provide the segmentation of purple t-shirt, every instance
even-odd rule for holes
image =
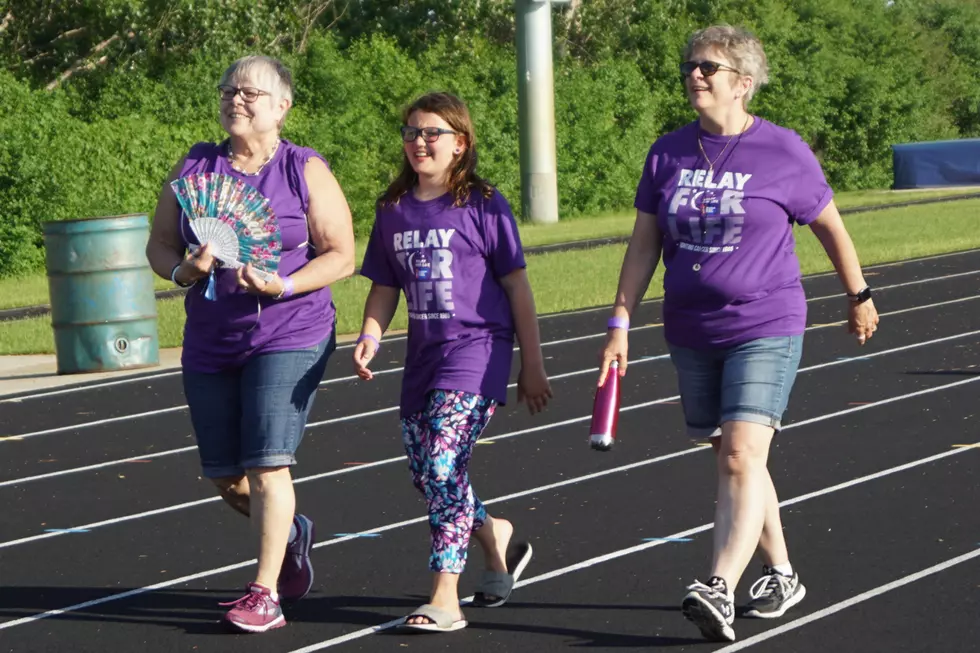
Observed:
[[[187,292],[185,300],[186,319],[181,364],[186,370],[209,373],[236,368],[255,354],[309,348],[323,341],[333,329],[335,312],[329,287],[279,300],[248,294],[238,286],[235,269],[221,268],[216,270],[216,298],[213,302],[204,297],[207,279],[200,280]],[[257,176],[243,175],[229,165],[226,146],[212,143],[198,143],[190,149],[180,173],[180,177],[195,173],[212,172],[234,176],[253,186],[268,199],[280,225],[282,249],[278,272],[282,276],[291,274],[317,256],[310,239],[307,218],[309,192],[304,175],[305,165],[312,157],[323,159],[316,151],[282,140],[274,157]],[[199,244],[187,224],[187,217],[181,211],[180,226],[185,244]]]
[[[813,221],[832,199],[832,192],[812,151],[797,133],[757,117],[749,129],[729,142],[730,136],[710,135],[695,122],[659,138],[650,149],[636,193],[635,208],[655,215],[663,237],[665,338],[674,345],[691,348],[725,348],[760,338],[803,334],[806,320],[806,304],[792,230],[793,223],[804,225]],[[698,134],[714,168],[713,176],[698,146]]]
[[[403,289],[409,316],[407,351],[401,397],[401,416],[408,416],[424,409],[425,395],[432,389],[468,391],[505,403],[514,342],[514,324],[508,296],[498,279],[526,265],[516,223],[506,199],[496,190],[489,199],[474,192],[463,207],[454,207],[451,193],[429,201],[416,200],[410,191],[392,206],[379,207],[360,273],[378,284]]]

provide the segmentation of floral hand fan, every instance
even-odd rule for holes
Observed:
[[[198,173],[177,179],[171,183],[177,199],[187,217],[189,226],[201,245],[210,244],[211,254],[226,267],[240,268],[250,263],[258,276],[267,281],[271,279],[278,269],[282,244],[278,221],[267,199],[255,188],[241,180],[229,175],[213,173]]]

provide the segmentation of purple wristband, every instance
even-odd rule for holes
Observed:
[[[607,329],[612,329],[616,328],[623,329],[629,329],[629,319],[617,316],[614,316],[609,318],[607,325]]]
[[[284,299],[289,297],[293,295],[294,291],[294,285],[293,281],[290,276],[281,277],[283,288],[281,292],[276,297],[276,299]]]
[[[358,344],[364,340],[370,340],[375,343],[376,351],[380,351],[380,342],[377,338],[370,334],[362,334],[357,340],[355,344]]]

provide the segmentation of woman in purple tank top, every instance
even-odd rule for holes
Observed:
[[[315,537],[312,519],[295,512],[295,498],[290,471],[326,361],[335,348],[334,311],[329,284],[354,273],[354,239],[350,212],[343,192],[321,154],[281,139],[280,132],[293,97],[291,74],[279,61],[254,55],[236,61],[225,72],[219,84],[220,122],[229,137],[221,143],[197,143],[176,166],[161,191],[147,248],[147,257],[156,274],[188,289],[182,357],[183,381],[204,475],[214,483],[225,502],[251,520],[258,537],[257,575],[242,598],[232,603],[224,621],[240,631],[261,632],[285,625],[279,601],[303,598],[313,585],[313,571],[309,556]],[[207,242],[201,247],[178,204],[169,182],[197,173],[216,173],[244,181],[267,200],[278,221],[283,245],[277,273],[266,280],[249,266],[237,270],[219,266]]]

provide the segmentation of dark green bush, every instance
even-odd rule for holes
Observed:
[[[221,139],[214,87],[222,70],[236,57],[255,48],[283,58],[293,69],[298,90],[283,135],[323,152],[343,186],[361,235],[371,226],[374,200],[396,173],[402,158],[397,129],[402,108],[422,92],[439,89],[457,93],[468,103],[476,123],[481,172],[520,210],[516,61],[510,0],[359,3],[353,12],[311,18],[309,3],[286,10],[274,2],[128,0],[110,11],[94,0],[78,0],[64,5],[65,21],[91,22],[83,36],[68,38],[29,2],[16,0],[18,21],[8,25],[9,39],[0,43],[0,113],[0,276],[37,271],[43,263],[42,221],[152,210],[166,174],[194,141]],[[642,160],[652,140],[692,119],[676,67],[690,31],[715,21],[747,25],[763,39],[770,60],[771,82],[754,100],[753,112],[800,132],[821,159],[831,183],[839,190],[889,186],[892,143],[980,136],[980,9],[974,1],[946,0],[918,3],[907,0],[592,0],[578,4],[577,14],[555,11],[555,95],[560,211],[565,218],[630,207]],[[58,73],[124,24],[150,26],[114,40],[110,62],[93,64],[52,91],[43,90]],[[22,53],[38,56],[28,65]]]

